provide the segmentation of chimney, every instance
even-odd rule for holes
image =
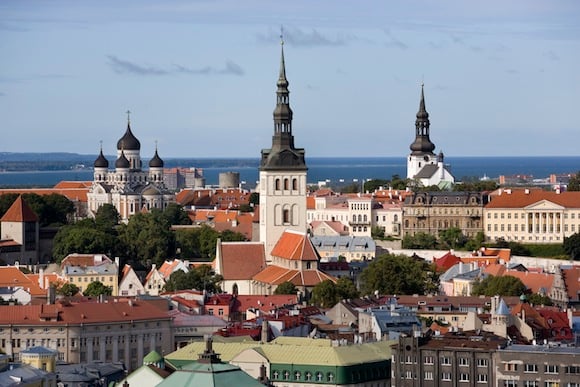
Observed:
[[[51,284],[48,288],[47,293],[47,304],[50,305],[54,304],[56,299],[56,288],[52,285]]]
[[[45,289],[44,273],[44,269],[42,268],[39,269],[39,274],[38,283],[41,288]]]
[[[114,261],[118,269],[120,268],[120,259],[119,257],[115,257]]]
[[[268,335],[269,325],[267,320],[265,318],[262,322],[261,336],[261,340],[263,343],[267,343],[268,341]]]

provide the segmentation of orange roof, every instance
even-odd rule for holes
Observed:
[[[255,275],[253,279],[260,282],[278,285],[284,282],[290,282],[297,286],[305,286],[312,287],[325,280],[329,280],[336,282],[337,279],[318,270],[303,270],[303,271],[287,269],[276,265],[270,265],[261,272]]]
[[[508,270],[503,274],[519,278],[524,284],[524,285],[534,293],[544,292],[545,294],[549,294],[553,284],[554,274],[544,273],[523,272],[515,270]]]
[[[306,234],[291,230],[285,230],[271,252],[271,255],[274,256],[290,260],[311,261],[317,261],[319,258],[317,253]]]
[[[90,188],[86,187],[87,188],[41,188],[19,189],[0,189],[0,195],[5,194],[13,193],[22,194],[27,194],[32,193],[43,196],[53,194],[58,194],[66,197],[70,200],[74,202],[87,202],[87,194]]]
[[[23,273],[15,266],[5,266],[0,268],[0,287],[21,287],[28,290],[33,297],[44,296],[46,295],[46,290],[42,289],[38,284],[38,280],[34,281]],[[1,316],[4,313],[0,313]]]
[[[236,300],[239,304],[238,309],[244,311],[250,308],[261,309],[264,307],[270,308],[273,307],[277,307],[285,305],[293,305],[298,302],[297,295],[237,295]]]
[[[22,198],[21,194],[13,203],[1,219],[2,222],[38,222],[38,217],[35,213]]]
[[[313,196],[307,196],[306,200],[307,208],[308,209],[310,210],[315,209],[315,197]]]
[[[69,282],[55,273],[45,273],[44,275],[43,273],[44,279],[44,284],[40,284],[40,275],[38,274],[26,274],[27,277],[33,282],[39,284],[39,286],[43,289],[47,289],[50,285],[51,284],[55,284],[57,285],[67,283],[65,282]]]
[[[83,267],[92,266],[100,266],[101,264],[114,263],[110,258],[103,254],[78,254],[74,253],[66,256],[61,262],[61,267],[68,266],[79,266]]]
[[[220,250],[222,267],[220,268],[224,279],[228,280],[243,279],[248,280],[261,271],[266,267],[266,261],[264,247],[264,243],[240,242],[223,242],[217,246]]]
[[[576,192],[570,191],[559,193],[540,190],[513,190],[508,194],[505,189],[502,194],[492,197],[491,201],[484,207],[489,208],[523,208],[544,200],[546,200],[567,208],[580,208],[580,192]]]
[[[563,268],[562,271],[567,292],[569,297],[571,301],[578,301],[580,297],[580,266],[574,266],[569,268]]]
[[[89,188],[93,185],[91,181],[60,181],[60,182],[56,184],[53,188],[62,189],[74,189],[85,188]]]
[[[46,325],[47,323],[41,316],[50,316],[57,319],[48,323],[62,325],[71,324],[106,323],[139,321],[153,319],[170,319],[167,311],[160,310],[154,303],[150,302],[132,300],[129,304],[129,300],[117,299],[117,302],[104,302],[100,303],[94,302],[68,303],[64,305],[60,303],[49,305],[29,305],[3,306],[0,316],[0,324]]]
[[[157,270],[162,276],[165,279],[169,279],[170,275],[177,269],[175,269],[182,261],[175,259],[171,261],[165,261]]]
[[[484,270],[484,273],[494,276],[501,276],[505,273],[507,269],[506,269],[505,265],[494,263],[487,265]]]

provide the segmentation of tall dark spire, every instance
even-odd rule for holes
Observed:
[[[419,109],[416,115],[416,136],[415,140],[410,147],[412,154],[418,155],[417,154],[432,153],[436,146],[430,141],[429,134],[430,121],[428,112],[426,111],[424,93],[424,86],[422,83],[421,88],[421,95]]]
[[[277,83],[276,100],[276,106],[273,113],[274,125],[274,134],[272,140],[272,148],[262,150],[261,170],[278,169],[283,169],[306,170],[304,155],[304,149],[298,149],[294,147],[294,138],[292,132],[292,125],[293,113],[290,107],[289,98],[288,82],[286,75],[284,52],[284,42],[281,34],[281,54],[279,74]]]

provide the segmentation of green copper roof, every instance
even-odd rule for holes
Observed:
[[[156,386],[161,387],[166,387],[180,386],[184,387],[193,386],[202,386],[206,387],[217,386],[264,387],[261,383],[247,374],[238,367],[224,363],[212,363],[190,362],[177,370],[163,381]]]
[[[143,363],[156,363],[162,360],[163,360],[163,358],[159,353],[155,351],[150,351],[143,359]]]
[[[310,365],[343,366],[365,363],[370,363],[390,359],[391,353],[390,347],[394,342],[388,341],[342,346],[333,346],[331,340],[288,337],[280,337],[270,343],[250,342],[235,343],[219,342],[213,342],[213,350],[220,355],[222,361],[229,362],[241,352],[247,349],[257,350],[267,358],[271,364],[295,364]],[[166,356],[165,360],[173,366],[183,365],[185,361],[197,360],[199,353],[203,352],[205,344],[201,342],[190,344]]]

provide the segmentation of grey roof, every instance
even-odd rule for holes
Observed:
[[[512,352],[529,352],[550,353],[561,354],[580,355],[580,347],[572,347],[556,346],[548,344],[544,345],[531,345],[513,344],[499,350],[499,351]]]
[[[371,313],[375,318],[382,332],[395,331],[407,331],[412,330],[413,326],[418,326],[422,325],[415,313],[408,308],[404,307],[398,307],[393,310],[385,309],[371,309],[366,313]]]
[[[107,263],[109,264],[104,264],[97,266],[89,266],[85,267],[77,266],[65,266],[63,274],[68,275],[76,275],[97,274],[118,275],[118,269],[115,263]]]
[[[30,354],[56,354],[57,351],[41,346],[34,346],[21,351],[21,353]]]
[[[0,386],[5,387],[28,385],[35,385],[43,380],[49,373],[31,366],[24,364],[11,364],[10,367],[0,372]]]
[[[509,309],[503,299],[501,299],[496,311],[495,311],[497,315],[509,315],[510,313]]]
[[[310,239],[315,248],[320,251],[334,251],[341,252],[339,251],[358,252],[376,252],[376,242],[370,237],[337,236],[311,236]]]
[[[418,179],[425,178],[429,178],[433,176],[439,169],[438,165],[436,164],[427,164],[413,177],[416,178],[420,178]]]

